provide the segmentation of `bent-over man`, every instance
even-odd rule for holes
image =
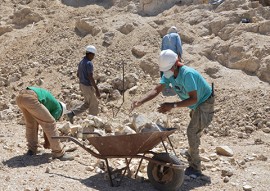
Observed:
[[[189,146],[188,156],[189,166],[185,172],[187,176],[193,174],[197,176],[201,176],[201,161],[199,156],[199,152],[200,138],[202,131],[209,125],[212,120],[214,112],[214,99],[211,86],[209,85],[199,72],[194,69],[184,65],[179,61],[178,55],[171,50],[164,50],[160,52],[159,61],[159,70],[164,72],[159,84],[155,87],[144,97],[138,100],[133,102],[131,108],[133,109],[154,98],[167,86],[170,84],[178,96],[182,101],[166,102],[161,104],[158,109],[159,112],[164,113],[171,111],[173,109],[177,109],[180,107],[189,107],[191,110],[190,114],[191,120],[188,126],[187,130],[187,134]]]
[[[19,95],[16,98],[16,102],[23,114],[25,120],[26,126],[26,136],[27,144],[28,148],[27,155],[33,155],[37,154],[38,148],[38,129],[39,125],[42,127],[44,134],[45,141],[44,148],[50,148],[52,151],[53,158],[57,158],[63,161],[68,160],[72,160],[75,158],[69,155],[64,151],[63,147],[58,139],[52,139],[53,136],[60,136],[56,126],[56,121],[60,119],[65,113],[66,109],[66,105],[64,103],[60,102],[48,91],[42,88],[34,87],[28,87],[24,90],[20,91]]]

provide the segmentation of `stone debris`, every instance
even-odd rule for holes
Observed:
[[[75,28],[83,35],[91,34],[92,36],[96,36],[101,30],[101,29],[98,25],[98,21],[93,18],[81,18],[83,19],[78,19],[75,24]]]
[[[61,133],[65,135],[69,135],[71,129],[71,125],[68,121],[67,123],[60,125],[58,129]]]
[[[46,167],[45,173],[50,173],[51,169],[48,167]]]
[[[244,185],[243,188],[244,191],[252,191],[252,186],[248,185]]]
[[[18,10],[15,11],[13,16],[12,19],[12,23],[20,27],[25,27],[26,25],[35,23],[40,22],[38,21],[45,19],[40,14],[33,11],[30,7],[24,6],[19,6]]]
[[[210,158],[206,156],[200,156],[201,161],[206,162],[210,162]]]
[[[225,156],[229,156],[230,157],[234,155],[232,154],[234,154],[232,149],[230,147],[226,146],[218,146],[217,148],[216,146],[216,150],[217,154]]]
[[[211,161],[215,161],[218,160],[218,155],[215,153],[213,153],[209,155],[209,157]]]
[[[265,156],[261,154],[262,155],[257,156],[257,159],[261,161],[267,161],[268,158]]]
[[[139,132],[141,128],[142,128],[148,123],[150,123],[149,119],[145,118],[145,116],[138,114],[140,115],[135,114],[132,121],[132,125],[135,131],[138,132]]]
[[[142,129],[139,131],[143,133],[148,132],[158,131],[162,131],[162,129],[156,124],[152,122],[153,123],[146,123]]]
[[[126,35],[133,31],[135,27],[133,23],[125,23],[125,24],[121,26],[118,30],[122,33]]]
[[[119,126],[116,130],[115,133],[115,135],[123,135],[136,134],[136,130],[135,132],[132,128],[131,130],[131,127],[127,126],[121,127],[123,126]]]
[[[231,177],[233,175],[233,171],[230,169],[222,169],[221,172],[221,176],[225,177],[228,176],[226,177]]]
[[[58,130],[59,130],[61,135],[72,136],[76,138],[82,139],[86,139],[89,137],[94,136],[94,135],[90,133],[98,133],[103,136],[118,135],[126,135],[140,133],[144,133],[156,131],[162,131],[163,127],[154,122],[150,122],[150,119],[146,118],[144,115],[140,114],[138,115],[134,115],[132,121],[128,122],[127,120],[125,124],[117,124],[117,128],[111,128],[115,125],[109,123],[106,119],[102,119],[96,116],[88,115],[87,119],[81,120],[79,125],[74,124],[74,125],[68,122],[59,124]],[[156,122],[160,122],[160,119],[159,121]]]
[[[227,177],[224,177],[223,182],[225,183],[229,182],[230,178],[229,180],[229,177],[225,176]]]
[[[96,169],[92,166],[88,166],[84,169],[87,171],[94,171]]]

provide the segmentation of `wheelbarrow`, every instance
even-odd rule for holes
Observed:
[[[168,153],[168,150],[164,142],[167,139],[175,155],[175,152],[172,144],[168,136],[175,132],[175,128],[165,128],[161,131],[148,132],[135,134],[126,135],[102,136],[97,133],[83,133],[86,134],[94,134],[99,136],[92,136],[87,138],[89,144],[93,146],[96,150],[96,151],[83,144],[77,139],[73,137],[69,136],[58,136],[52,138],[59,139],[67,139],[74,142],[95,157],[106,161],[107,171],[111,186],[116,186],[113,182],[112,173],[114,173],[110,168],[108,160],[110,158],[121,158],[125,159],[126,165],[123,170],[122,176],[118,184],[119,186],[127,170],[129,170],[129,164],[133,158],[141,159],[135,174],[135,179],[137,175],[143,160],[143,159],[148,161],[147,172],[148,177],[152,185],[157,189],[163,191],[167,191],[178,190],[181,186],[183,182],[184,178],[184,170],[186,165],[181,162],[176,156]],[[162,142],[165,152],[161,153],[156,153],[151,150],[157,145]]]

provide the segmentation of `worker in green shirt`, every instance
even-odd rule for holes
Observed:
[[[36,87],[28,87],[24,90],[20,91],[19,95],[16,98],[16,102],[23,114],[25,120],[26,126],[26,135],[28,150],[26,154],[29,155],[34,155],[37,153],[38,145],[38,126],[40,125],[43,129],[45,141],[44,148],[50,148],[52,151],[53,158],[57,158],[63,161],[69,160],[73,160],[75,158],[67,154],[64,150],[61,144],[59,139],[52,139],[53,136],[59,136],[59,134],[56,125],[56,121],[60,119],[66,112],[66,106],[64,103],[60,102],[48,91],[44,89]]]

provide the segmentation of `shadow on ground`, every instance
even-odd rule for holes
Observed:
[[[109,179],[105,179],[105,174],[103,173],[94,175],[89,177],[85,179],[81,179],[74,177],[72,177],[57,173],[49,173],[59,176],[79,181],[87,187],[102,191],[132,191],[141,190],[154,191],[156,190],[151,183],[147,180],[138,180],[129,178],[125,176],[122,181],[120,185],[117,185],[117,182],[114,180],[115,187],[111,187]],[[51,154],[45,153],[41,155],[30,156],[26,155],[21,155],[13,157],[7,160],[2,161],[3,164],[11,168],[20,168],[30,166],[38,166],[42,164],[50,163]],[[184,182],[179,191],[187,191],[195,189],[199,187],[203,187],[211,184],[211,178],[207,176],[203,176],[195,179],[187,177],[186,176]]]
[[[29,166],[38,166],[42,164],[49,163],[49,159],[51,156],[51,154],[45,153],[41,155],[30,156],[26,155],[21,155],[13,157],[7,160],[2,161],[3,164],[11,168],[17,168]]]
[[[129,177],[124,177],[120,185],[114,185],[113,188],[110,184],[110,181],[104,178],[105,174],[103,173],[97,174],[89,177],[85,179],[81,179],[74,177],[72,177],[57,173],[49,173],[55,175],[60,176],[71,179],[76,180],[80,182],[86,186],[86,187],[101,191],[135,191],[140,190],[155,191],[155,190],[148,180],[140,181],[135,179],[127,178]],[[114,183],[116,183],[115,180]]]
[[[195,189],[199,187],[203,187],[211,184],[211,178],[208,176],[204,175],[204,176],[196,178],[196,179],[191,178],[185,179],[183,184],[182,185],[179,191],[187,191]]]
[[[68,6],[71,6],[76,8],[94,4],[100,5],[107,9],[111,7],[113,4],[113,2],[109,0],[110,1],[106,0],[61,0],[62,3]]]
[[[156,191],[156,190],[151,183],[147,180],[140,181],[135,179],[127,178],[129,177],[124,177],[120,185],[115,185],[118,183],[114,181],[114,187],[110,186],[110,181],[104,178],[105,174],[103,173],[94,175],[89,177],[90,178],[83,179],[79,179],[75,177],[72,177],[57,173],[49,173],[55,175],[60,176],[78,181],[85,185],[86,187],[101,191],[135,191],[139,190]],[[211,184],[211,180],[209,176],[204,176],[196,179],[189,178],[188,181],[186,178],[185,180],[179,191],[188,191],[193,190],[199,187],[203,187]]]

